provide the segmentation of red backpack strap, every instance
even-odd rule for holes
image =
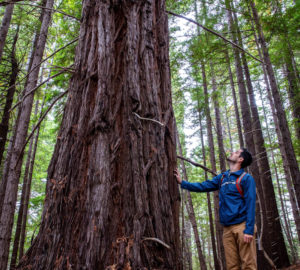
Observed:
[[[221,186],[224,178],[224,174],[223,174],[221,179],[221,183],[220,186]]]
[[[238,191],[243,198],[244,196],[244,194],[241,186],[241,182],[243,178],[246,174],[245,172],[238,178],[237,178],[236,182],[236,186]]]

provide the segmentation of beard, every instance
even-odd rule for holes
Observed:
[[[231,158],[233,157],[230,156],[225,158],[227,159],[226,160],[230,163],[235,163],[238,161]]]

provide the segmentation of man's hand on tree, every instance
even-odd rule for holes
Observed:
[[[250,243],[253,239],[253,235],[245,234],[244,235],[244,242],[246,243]]]
[[[181,184],[182,181],[181,178],[180,174],[177,168],[174,170],[174,175],[176,178],[177,183],[180,184]]]

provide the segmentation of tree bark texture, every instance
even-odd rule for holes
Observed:
[[[3,52],[4,47],[6,39],[10,24],[13,12],[14,6],[14,4],[8,4],[6,7],[4,15],[2,20],[2,24],[0,30],[0,63],[1,63]]]
[[[6,269],[8,259],[9,247],[13,224],[15,207],[16,205],[19,179],[21,171],[23,155],[22,151],[26,140],[30,118],[34,96],[33,93],[25,98],[22,104],[20,115],[19,124],[16,130],[16,136],[11,157],[7,178],[7,184],[5,192],[5,196],[2,209],[0,223],[0,269]],[[33,59],[32,66],[33,71],[30,74],[28,78],[28,83],[24,93],[27,93],[36,86],[37,80],[38,79],[40,63],[42,58],[46,42],[49,25],[51,21],[51,12],[50,10],[53,6],[54,0],[48,0],[46,6],[48,9],[44,11],[44,14],[37,46]]]
[[[66,269],[72,265],[75,269],[181,269],[179,233],[179,192],[173,173],[176,166],[176,151],[175,124],[171,101],[170,76],[168,52],[168,28],[164,1],[99,1],[91,0],[83,2],[82,20],[79,43],[76,54],[75,65],[78,71],[73,77],[70,84],[70,91],[59,136],[48,172],[47,192],[40,231],[32,246],[20,262],[18,269],[26,269],[29,265],[36,269]],[[140,117],[156,120],[164,124],[164,127],[157,123]]]
[[[300,175],[299,168],[291,139],[291,135],[289,129],[285,113],[281,99],[275,76],[266,43],[262,29],[257,11],[254,2],[251,0],[247,0],[250,4],[253,17],[259,37],[259,41],[262,49],[264,61],[269,80],[275,107],[279,125],[282,137],[284,142],[284,146],[287,154],[287,159],[295,190],[298,205],[300,205]]]

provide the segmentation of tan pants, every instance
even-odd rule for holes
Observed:
[[[244,234],[243,232],[245,228],[245,221],[244,223],[229,226],[224,228],[223,235],[223,241],[225,253],[227,270],[257,270],[256,251],[255,234],[253,239],[250,243],[244,243]],[[255,232],[256,234],[256,225],[255,227]]]

